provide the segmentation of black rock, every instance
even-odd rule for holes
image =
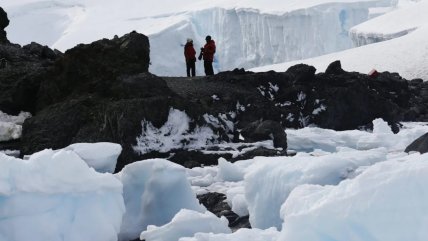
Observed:
[[[343,74],[345,72],[342,68],[341,66],[341,62],[339,60],[333,61],[335,62],[330,63],[325,72],[326,74],[337,75]]]
[[[87,93],[95,93],[107,97],[116,97],[120,91],[115,89],[118,85],[122,86],[125,83],[137,83],[136,77],[128,77],[138,74],[147,72],[149,64],[149,42],[147,37],[134,31],[121,37],[111,40],[105,39],[97,41],[87,45],[81,44],[72,49],[66,51],[62,58],[58,60],[52,70],[46,74],[45,79],[41,84],[37,106],[39,110],[51,104],[58,103],[71,95],[78,96]],[[119,95],[126,95],[130,93],[136,93],[127,88],[128,92]]]
[[[7,16],[7,14],[0,6],[0,44],[8,44],[9,42],[7,38],[7,34],[5,30],[4,30],[9,24],[9,20]]]
[[[283,150],[287,150],[287,137],[282,127],[278,122],[270,120],[264,121],[256,121],[251,123],[244,128],[241,132],[242,136],[244,137],[246,141],[253,142],[267,140],[272,139],[273,141],[274,147],[279,148],[283,148]]]
[[[426,133],[414,141],[408,146],[406,147],[405,152],[409,152],[414,151],[420,152],[422,154],[428,152],[428,133]]]
[[[300,82],[311,82],[313,79],[315,75],[316,69],[315,67],[303,64],[298,64],[289,68],[286,72],[287,74],[291,75],[295,82],[299,83]]]
[[[249,216],[240,217],[235,213],[231,209],[229,205],[225,202],[226,198],[224,194],[212,192],[213,193],[207,193],[202,195],[198,195],[199,202],[207,208],[210,212],[214,213],[217,217],[225,216],[229,222],[229,226],[232,230],[236,230],[240,228],[251,228],[249,221]]]

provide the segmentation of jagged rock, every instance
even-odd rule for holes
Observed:
[[[326,74],[337,75],[343,74],[345,72],[342,68],[341,66],[341,62],[338,60],[335,61],[329,64],[325,72]]]
[[[8,44],[0,44],[0,56],[4,57],[5,64],[3,68],[0,68],[0,92],[2,93],[0,96],[0,110],[10,114],[17,114],[21,111],[27,111],[35,113],[35,109],[38,91],[41,82],[46,79],[45,74],[53,64],[53,59],[45,58],[44,55],[31,53],[28,48],[22,48],[18,45]],[[47,47],[43,47],[44,52],[48,52]]]
[[[315,67],[303,64],[298,64],[289,68],[286,72],[287,74],[291,75],[293,80],[298,83],[304,82],[303,83],[307,82],[311,82],[314,78],[316,70],[316,68]]]
[[[240,160],[248,160],[253,158],[257,156],[271,157],[272,156],[282,156],[287,155],[285,150],[281,151],[273,149],[269,149],[264,147],[259,147],[255,149],[247,152],[246,152],[243,154],[230,159],[225,158],[230,161],[233,162]]]
[[[9,20],[7,16],[7,14],[0,6],[0,44],[8,44],[9,42],[7,38],[7,34],[5,30],[4,30],[9,24]]]
[[[35,55],[40,58],[42,59],[46,59],[55,60],[59,57],[59,54],[47,46],[43,46],[37,43],[33,42],[30,43],[30,44],[23,46],[23,49],[28,51],[30,54]]]
[[[225,216],[229,222],[229,226],[232,230],[236,230],[240,228],[251,228],[249,221],[249,216],[240,217],[235,213],[231,209],[229,205],[225,202],[226,198],[224,194],[213,192],[204,194],[197,196],[201,204],[205,206],[210,212],[214,213],[217,217]]]
[[[273,141],[274,147],[279,148],[283,148],[283,150],[287,150],[287,137],[282,127],[278,122],[270,120],[264,121],[258,121],[251,123],[243,129],[242,129],[241,133],[245,140],[251,142],[261,141],[266,140],[272,139]]]
[[[420,152],[421,154],[426,153],[428,152],[428,133],[425,134],[418,138],[414,141],[408,146],[406,147],[405,152],[409,152],[414,151]]]
[[[181,165],[187,168],[192,168],[196,167],[214,165],[218,165],[218,159],[221,157],[228,159],[232,159],[232,154],[205,154],[199,151],[185,150],[178,150],[172,152],[172,157],[168,158],[168,160]]]
[[[37,105],[37,109],[42,109],[51,104],[59,102],[70,96],[78,96],[87,93],[95,93],[107,98],[114,98],[132,93],[133,98],[136,93],[129,89],[124,93],[119,93],[122,89],[121,84],[128,82],[135,83],[139,81],[127,77],[147,72],[149,64],[149,43],[147,37],[136,32],[132,32],[121,37],[110,40],[104,39],[86,45],[81,44],[72,49],[66,51],[62,58],[56,62],[54,68],[46,75],[46,81],[42,81]],[[120,88],[117,91],[118,84]]]
[[[166,122],[171,106],[180,109],[192,109],[197,110],[197,107],[192,107],[186,105],[189,104],[178,98],[171,98],[165,95],[143,98],[112,100],[89,95],[77,99],[73,99],[50,106],[37,113],[37,115],[25,122],[23,126],[22,141],[22,154],[30,154],[47,148],[60,149],[73,143],[86,142],[99,142],[104,141],[117,143],[122,145],[123,149],[116,166],[116,170],[120,170],[124,166],[135,161],[145,159],[132,149],[136,144],[136,139],[142,132],[142,127],[141,122],[143,119],[149,121],[158,128]]]

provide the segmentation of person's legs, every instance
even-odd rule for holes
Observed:
[[[191,67],[192,77],[196,76],[195,75],[195,61],[192,61],[191,63]]]
[[[186,65],[187,77],[190,77],[190,72],[191,64],[188,62],[186,62]]]
[[[214,72],[212,62],[209,62],[209,67],[208,65],[209,69],[208,67],[209,72],[208,70],[208,75],[214,75]]]
[[[205,75],[209,75],[209,62],[208,61],[204,61],[204,67]]]
[[[204,61],[205,74],[208,76],[209,75],[214,75],[214,73],[212,63],[211,61]]]

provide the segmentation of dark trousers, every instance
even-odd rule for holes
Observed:
[[[207,76],[210,75],[214,75],[214,69],[213,71],[212,61],[208,61],[204,60],[204,67],[205,73]]]
[[[190,74],[191,72],[193,78],[195,75],[195,61],[193,60],[188,60],[190,61],[186,61],[187,77],[188,77],[192,76]]]

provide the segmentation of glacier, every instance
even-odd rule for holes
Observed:
[[[349,71],[355,71],[363,73],[369,73],[373,68],[381,72],[386,71],[399,73],[403,77],[407,79],[414,79],[419,78],[424,80],[428,80],[428,46],[427,42],[428,34],[428,19],[426,13],[428,10],[428,1],[423,0],[419,1],[407,1],[408,4],[401,5],[392,11],[352,28],[350,32],[355,45],[360,47],[350,49],[321,56],[300,60],[286,62],[279,64],[269,65],[251,69],[252,71],[259,72],[272,70],[279,71],[283,71],[296,64],[302,63],[314,66],[318,72],[323,72],[332,61],[340,60],[344,70]]]
[[[351,48],[354,44],[348,33],[352,27],[366,21],[373,16],[369,11],[375,8],[395,6],[398,1],[378,0],[313,0],[304,2],[293,0],[285,1],[271,0],[262,4],[254,0],[236,1],[220,1],[216,2],[206,1],[196,3],[186,0],[175,2],[164,0],[165,7],[147,7],[150,3],[146,1],[127,0],[127,5],[110,0],[104,2],[75,0],[53,1],[28,0],[21,2],[5,0],[4,7],[10,14],[11,23],[7,30],[11,41],[23,44],[34,40],[63,51],[72,47],[79,43],[88,43],[101,38],[111,38],[135,30],[149,36],[151,47],[151,60],[150,73],[166,76],[185,76],[183,45],[187,38],[193,38],[196,50],[203,46],[205,35],[211,35],[218,45],[214,67],[216,72],[238,68],[249,68],[317,56]],[[196,70],[199,76],[203,73],[202,63],[198,62]]]

